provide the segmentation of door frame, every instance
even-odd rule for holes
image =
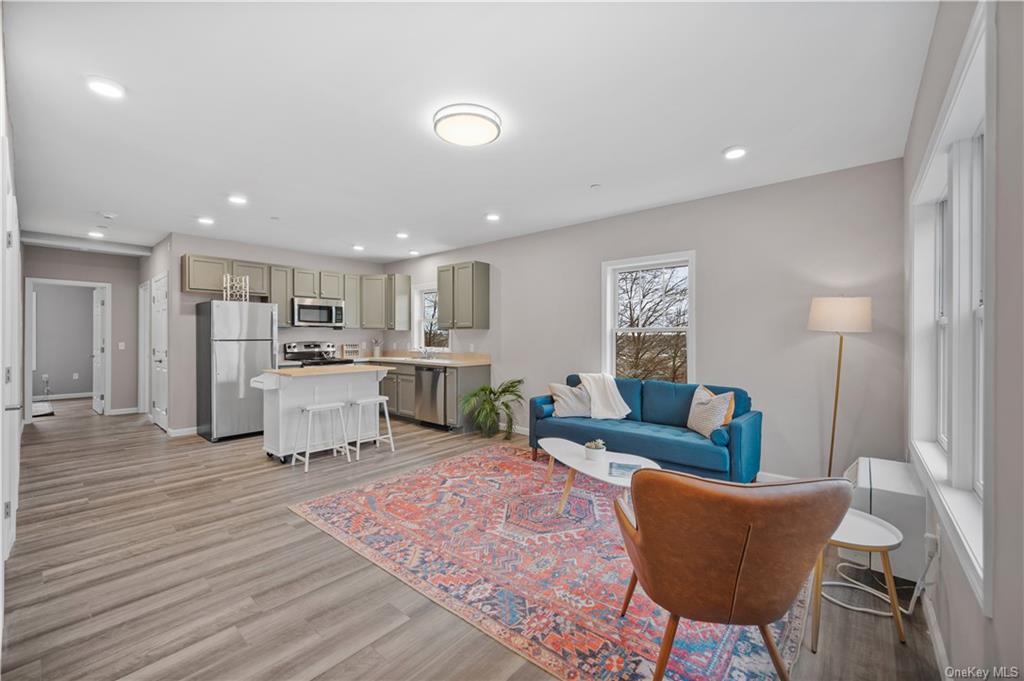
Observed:
[[[170,321],[171,309],[170,300],[171,292],[169,271],[157,272],[147,283],[149,292],[148,305],[149,310],[147,336],[149,348],[147,349],[146,366],[148,401],[145,408],[145,412],[151,422],[170,436],[170,372],[169,368],[171,355],[170,332]],[[152,360],[153,334],[152,330],[154,317],[152,301],[153,283],[161,279],[165,280],[167,301],[165,326],[167,337],[167,351],[165,360],[167,364],[166,399],[166,424],[163,426],[159,424],[153,414],[153,364]]]
[[[103,288],[107,307],[102,331],[103,343],[107,355],[104,359],[104,389],[103,414],[107,415],[111,411],[112,363],[112,284],[108,282],[101,282],[30,277],[25,277],[25,284],[24,363],[24,379],[23,383],[25,408],[23,418],[25,423],[33,423],[32,409],[33,377],[36,360],[36,324],[35,289],[36,285],[51,285],[81,287],[92,289]]]
[[[150,412],[150,366],[151,344],[150,334],[151,328],[151,282],[147,280],[138,285],[138,318],[137,397],[137,408],[139,413],[144,413],[152,420]]]

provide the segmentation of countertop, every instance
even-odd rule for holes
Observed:
[[[394,370],[393,366],[376,365],[368,366],[364,364],[345,364],[341,365],[331,365],[304,367],[291,367],[265,370],[264,373],[293,377],[300,377],[349,374],[372,373],[382,370]]]
[[[488,360],[478,360],[448,359],[440,358],[424,359],[412,357],[381,357],[377,358],[369,357],[362,357],[355,359],[355,363],[377,363],[398,364],[435,367],[452,367],[454,368],[488,366],[492,363]]]

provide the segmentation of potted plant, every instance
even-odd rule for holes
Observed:
[[[600,461],[603,457],[606,451],[605,442],[601,439],[596,439],[585,443],[585,459],[592,461]]]
[[[504,439],[509,440],[513,436],[515,421],[514,407],[525,402],[520,389],[526,379],[509,379],[495,388],[485,385],[463,396],[460,402],[461,411],[473,421],[485,437],[492,437],[497,433],[501,416],[505,419]]]

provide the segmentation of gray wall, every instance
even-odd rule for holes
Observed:
[[[994,426],[995,434],[993,488],[985,491],[993,505],[993,562],[986,566],[994,580],[994,605],[992,618],[984,616],[946,534],[938,527],[941,544],[934,586],[925,592],[925,598],[931,599],[950,664],[956,667],[1024,664],[1024,597],[1022,593],[1022,533],[1024,473],[1020,446],[1024,438],[1024,399],[1021,394],[1024,389],[1024,308],[1020,305],[1024,295],[1021,274],[1024,264],[1021,215],[1022,157],[1022,39],[1024,16],[1019,3],[996,3],[997,84],[994,98],[990,97],[988,130],[994,118],[998,150],[995,166],[996,289],[993,302],[986,296],[986,324],[994,320],[995,345]],[[905,189],[907,202],[939,113],[975,7],[974,3],[942,2],[938,12],[905,151]]]
[[[844,365],[842,408],[837,441],[837,470],[861,456],[903,457],[903,189],[901,160],[894,160],[558,229],[388,265],[388,271],[411,273],[414,284],[436,280],[437,265],[473,259],[491,263],[491,329],[453,332],[452,350],[492,353],[494,382],[524,376],[526,395],[544,394],[548,384],[576,371],[601,370],[601,261],[687,250],[696,250],[694,322],[697,343],[696,380],[748,388],[756,408],[765,411],[762,470],[803,477],[822,474],[826,470],[836,355],[836,338],[806,330],[810,297],[817,295],[869,295],[874,301],[874,333],[848,336]],[[409,334],[389,333],[387,347],[405,348]],[[520,410],[520,422],[525,425],[525,410]]]
[[[110,408],[115,409],[128,409],[137,407],[137,363],[139,258],[135,257],[30,246],[25,246],[23,253],[23,276],[107,283],[112,285],[111,315],[112,341],[109,355],[111,362]],[[119,349],[119,342],[124,342],[125,350]]]
[[[193,428],[196,424],[195,304],[215,297],[181,292],[181,255],[189,253],[226,257],[259,262],[277,263],[313,269],[363,274],[380,273],[383,269],[382,265],[358,260],[324,256],[255,245],[174,233],[155,246],[151,256],[142,259],[138,281],[145,281],[164,271],[169,272],[169,352],[168,367],[170,376],[169,397],[169,423],[172,430]],[[353,330],[293,329],[279,329],[279,344],[294,340],[325,340],[339,344],[367,342],[380,332]]]
[[[36,369],[33,375],[33,396],[40,397],[44,395],[43,374],[49,375],[50,395],[61,395],[92,392],[92,377],[93,289],[85,287],[53,285],[40,285],[35,287],[36,301]],[[77,373],[78,379],[72,378]]]

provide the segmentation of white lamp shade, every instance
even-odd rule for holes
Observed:
[[[841,333],[859,333],[872,331],[872,306],[870,297],[813,297],[811,303],[807,330]]]

